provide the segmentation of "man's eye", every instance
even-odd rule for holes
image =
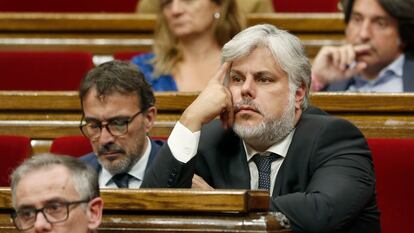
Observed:
[[[234,82],[241,82],[242,80],[240,76],[241,75],[234,74],[236,75],[232,75],[231,77],[231,81]]]
[[[273,81],[273,79],[267,76],[260,76],[256,78],[256,81],[262,83],[268,83]]]
[[[94,129],[102,127],[101,126],[101,124],[97,122],[88,122],[87,125],[88,127]]]
[[[19,217],[19,218],[24,219],[28,219],[32,218],[35,214],[35,210],[33,209],[21,209],[23,210],[19,210],[17,213]]]
[[[172,0],[162,0],[160,3],[162,8],[163,7],[164,7],[170,4],[171,4]]]
[[[384,27],[388,26],[388,22],[385,20],[378,20],[374,22],[377,27],[380,28],[386,28]]]
[[[64,205],[63,203],[55,202],[57,203],[52,203],[48,204],[44,207],[47,212],[49,213],[58,212],[62,210],[63,208],[64,210]]]
[[[111,121],[110,124],[111,125],[116,127],[120,127],[125,126],[128,122],[128,120],[124,119],[115,119]]]

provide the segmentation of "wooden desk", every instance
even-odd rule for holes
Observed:
[[[73,50],[82,50],[91,52],[97,55],[111,55],[116,52],[129,51],[150,51],[153,44],[153,35],[156,22],[156,15],[134,14],[98,14],[86,13],[82,14],[64,13],[0,13],[0,50],[58,50],[62,51]],[[248,25],[254,25],[260,23],[269,23],[291,32],[303,40],[309,57],[314,57],[322,45],[337,45],[343,43],[344,35],[344,26],[342,13],[326,13],[318,14],[308,13],[304,14],[284,13],[269,14],[252,14],[247,17]]]
[[[263,191],[241,190],[196,191],[189,189],[137,189],[121,190],[103,189],[100,194],[104,200],[104,217],[99,232],[206,232],[290,232],[279,225],[273,213],[268,212],[269,200],[268,193]],[[11,210],[11,197],[9,188],[1,188],[0,193],[0,233],[17,232],[9,219],[9,214]]]
[[[48,151],[53,138],[66,135],[79,135],[80,131],[78,127],[81,116],[80,105],[77,92],[14,92],[2,91],[0,95],[0,134],[26,135],[32,137],[32,145],[35,153]],[[336,116],[345,118],[353,122],[367,137],[392,138],[414,138],[414,93],[388,94],[375,94],[341,93],[315,93],[311,95],[311,102],[331,114]],[[198,93],[182,93],[173,92],[169,93],[156,93],[156,105],[158,109],[158,114],[155,125],[150,133],[151,136],[168,136],[177,120],[185,109],[196,97]]]

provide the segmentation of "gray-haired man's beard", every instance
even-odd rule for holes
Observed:
[[[134,164],[135,164],[137,156],[128,155],[124,150],[117,145],[115,144],[109,144],[100,148],[98,154],[104,154],[110,152],[115,152],[123,154],[122,158],[118,159],[115,161],[109,161],[105,159],[100,156],[98,156],[98,160],[101,165],[109,172],[114,175],[117,174],[127,172],[131,169]]]
[[[233,125],[233,129],[238,136],[251,145],[258,145],[268,147],[283,140],[293,129],[295,125],[295,114],[294,97],[290,98],[288,103],[280,118],[270,117],[265,116],[263,121],[259,124],[254,126],[249,126],[241,125],[236,123]],[[262,112],[259,107],[249,100],[245,100],[242,104],[251,106],[259,112]],[[236,107],[237,110],[237,104]]]

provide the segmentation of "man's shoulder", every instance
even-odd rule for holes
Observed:
[[[362,143],[365,144],[365,138],[362,132],[351,122],[345,119],[329,115],[303,114],[301,118],[296,127],[295,134],[293,140],[294,143],[300,145],[314,145],[318,144],[323,145],[332,145],[340,143],[345,141],[348,142]]]
[[[327,114],[324,115],[320,114],[302,114],[300,120],[297,125],[297,128],[306,128],[307,130],[312,129],[320,131],[323,131],[328,130],[332,128],[336,128],[353,129],[357,131],[359,131],[359,129],[351,122],[343,118],[341,118]],[[340,131],[336,133],[343,133]]]
[[[154,152],[158,152],[161,147],[165,144],[166,140],[167,139],[163,140],[165,139],[151,139],[153,138],[150,139],[151,143],[151,150],[156,151]]]
[[[93,152],[86,154],[80,157],[79,156],[79,160],[80,160],[86,163],[92,163],[97,161],[97,158],[95,153]]]

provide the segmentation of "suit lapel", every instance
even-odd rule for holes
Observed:
[[[146,168],[147,169],[149,168],[157,154],[160,148],[160,145],[163,143],[160,141],[156,141],[150,140],[151,144],[151,149],[147,163]]]
[[[224,188],[250,189],[250,174],[249,167],[247,161],[246,155],[242,140],[232,131],[230,130],[226,132],[225,138],[220,146],[223,149],[220,149],[220,160],[227,160],[219,164],[219,166],[225,166],[220,168],[225,179],[224,183],[226,187]]]
[[[313,136],[306,136],[314,131],[314,127],[313,120],[309,118],[316,117],[315,114],[302,114],[302,115],[297,124],[292,140],[285,158],[278,172],[274,186],[272,195],[274,197],[288,193],[303,191],[307,185],[309,177],[308,173],[309,171],[308,165],[314,138]]]

